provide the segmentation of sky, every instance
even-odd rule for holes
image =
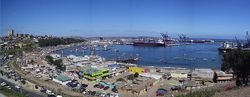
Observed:
[[[93,37],[106,36],[156,36],[160,37],[160,33],[167,32],[174,37],[181,33],[194,38],[233,38],[236,36],[244,39],[246,31],[250,31],[250,0],[0,0],[0,19],[1,35],[6,35],[7,29],[14,29],[16,33],[25,33],[37,35],[71,36]]]

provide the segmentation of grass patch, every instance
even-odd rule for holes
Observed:
[[[166,80],[166,84],[167,83],[171,85],[177,85],[178,83],[178,81],[174,80]]]
[[[188,92],[190,93],[184,94],[183,94],[175,97],[213,97],[215,95],[216,91],[217,90],[202,90],[202,91]]]
[[[14,69],[15,68],[19,70],[21,70],[21,67],[19,67],[16,61],[12,61],[11,63]]]
[[[10,89],[5,88],[7,87],[0,86],[0,92],[8,97],[29,97],[27,96],[26,95],[15,91]]]

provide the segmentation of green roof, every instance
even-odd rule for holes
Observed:
[[[166,80],[167,83],[171,85],[177,85],[179,82],[175,80]]]
[[[107,76],[111,73],[109,73],[109,69],[104,69],[90,68],[86,68],[88,69],[84,70],[84,77],[91,80],[95,80],[96,78],[105,77],[103,76]]]
[[[84,71],[85,74],[95,75],[102,74],[103,71],[110,71],[107,69],[101,69],[93,68],[89,68],[85,70]]]
[[[56,79],[63,82],[68,81],[70,81],[72,79],[69,77],[61,74],[59,75],[54,79]]]
[[[89,68],[85,70],[85,73],[92,75],[97,73],[101,71],[95,68]]]

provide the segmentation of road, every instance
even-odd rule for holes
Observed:
[[[20,88],[20,89],[15,88],[15,84],[11,82],[9,82],[6,80],[0,77],[0,83],[4,82],[8,84],[11,88],[11,89],[15,91],[22,92],[24,94],[25,94],[30,97],[45,97],[40,95],[39,95],[30,91],[28,91],[24,89]]]
[[[0,93],[0,97],[6,97],[6,96]]]

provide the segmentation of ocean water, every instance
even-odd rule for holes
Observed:
[[[123,58],[124,57],[134,56],[138,56],[140,60],[138,64],[140,66],[147,66],[168,67],[174,67],[195,68],[205,68],[220,69],[222,61],[222,55],[219,53],[218,48],[222,45],[219,43],[208,43],[204,44],[198,44],[184,45],[168,47],[139,47],[131,45],[113,45],[109,51],[104,51],[100,48],[95,53],[107,59],[113,59],[119,57]],[[82,49],[82,47],[72,47],[74,48],[69,48],[59,51],[56,52],[65,56],[73,54],[73,55],[82,56],[91,54],[91,51]]]

